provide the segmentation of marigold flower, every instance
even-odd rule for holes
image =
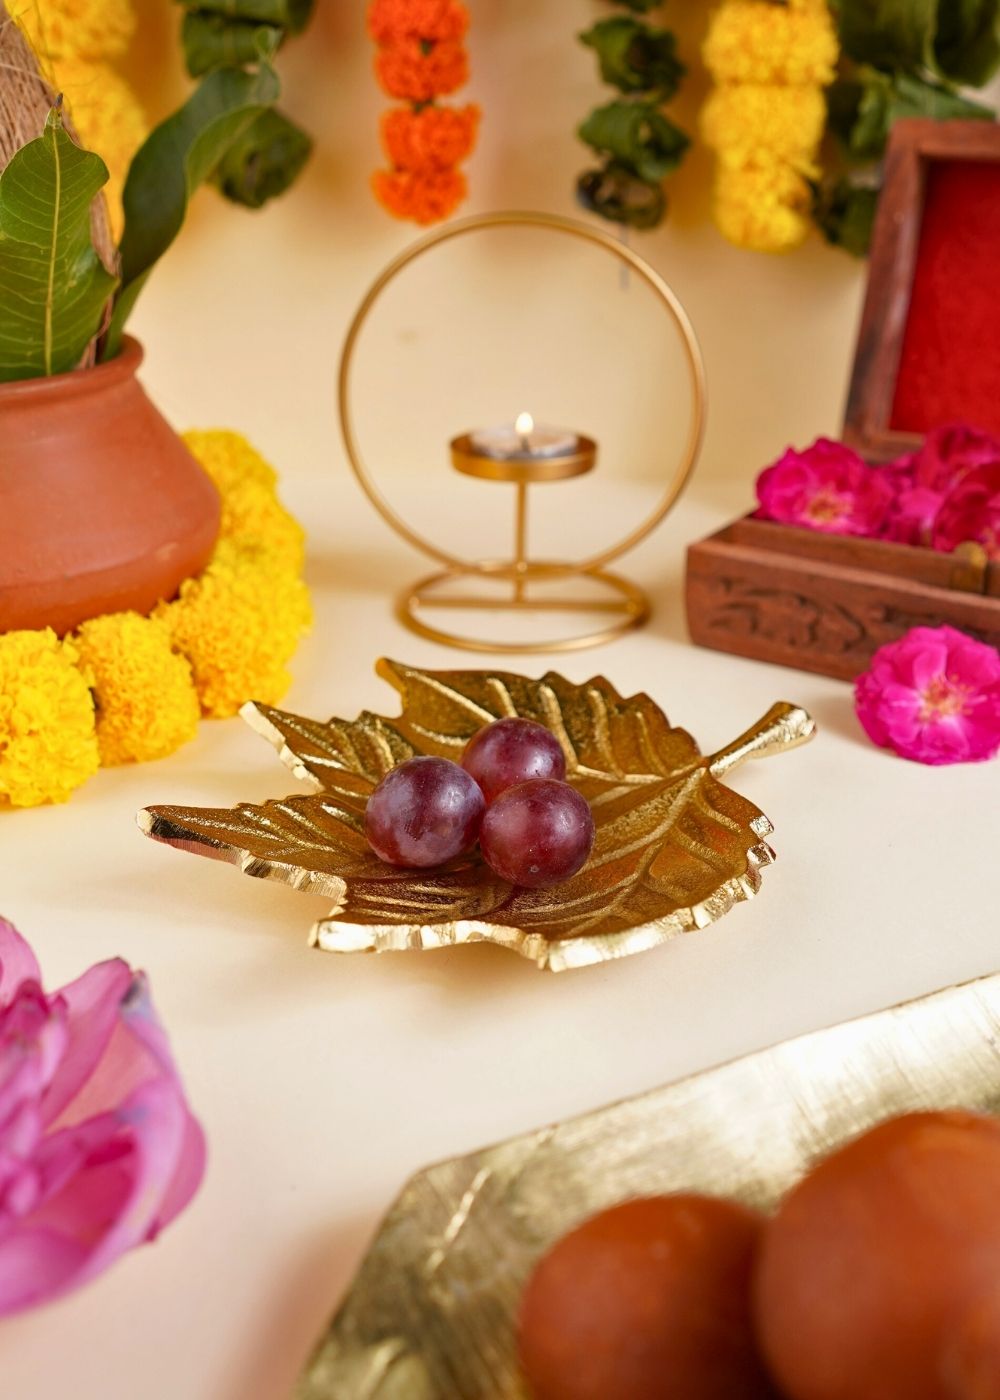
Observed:
[[[851,448],[822,437],[802,452],[789,448],[778,461],[760,474],[756,483],[761,518],[797,525],[827,533],[873,536],[879,533],[892,500],[893,490],[885,472],[867,465]]]
[[[810,189],[803,175],[787,163],[772,161],[731,169],[720,163],[715,180],[715,219],[722,234],[734,245],[756,251],[776,253],[789,251],[802,243],[810,229],[809,211],[811,206]]]
[[[225,429],[188,430],[182,436],[187,447],[211,477],[221,494],[225,495],[231,486],[250,480],[275,489],[277,482],[277,472],[241,433]]]
[[[90,681],[96,704],[96,730],[101,764],[107,766],[164,758],[196,735],[200,708],[188,662],[172,648],[170,634],[162,621],[132,612],[100,616],[83,623],[74,637],[82,668]]]
[[[312,620],[308,592],[303,582],[265,550],[236,540],[220,540],[212,560],[200,576],[183,582],[177,600],[159,607],[156,614],[166,622],[175,647],[189,659],[203,714],[218,717],[233,715],[248,698],[275,705],[282,697],[291,681],[285,666]]]
[[[373,191],[380,204],[396,218],[411,220],[421,225],[428,225],[446,218],[454,211],[466,196],[467,183],[463,174],[453,169],[427,172],[376,172],[372,178]]]
[[[253,544],[272,555],[275,561],[294,571],[299,571],[304,561],[304,532],[298,522],[278,501],[275,491],[276,475],[273,469],[245,438],[234,432],[209,431],[187,433],[184,440],[218,487],[222,500],[221,537]]]
[[[135,31],[136,17],[130,0],[13,0],[8,9],[37,54],[43,59],[78,58],[96,60],[118,57],[126,51]]]
[[[126,81],[105,63],[95,63],[69,58],[52,64],[52,81],[63,93],[72,122],[82,145],[101,156],[109,170],[109,179],[103,191],[108,204],[112,233],[116,239],[120,237],[124,221],[121,199],[125,181],[133,156],[148,134],[148,125],[141,105]]]
[[[792,0],[779,6],[764,0],[730,0],[715,11],[704,46],[705,59],[719,86],[706,102],[701,118],[702,135],[717,152],[715,218],[720,229],[732,243],[759,251],[785,252],[803,242],[811,224],[811,195],[808,181],[816,175],[815,163],[826,120],[823,88],[834,79],[839,43],[827,0]]]
[[[883,646],[874,654],[869,669],[855,683],[855,705],[858,718],[869,737],[879,746],[891,748],[903,758],[934,765],[987,760],[1000,750],[1000,656],[995,647],[982,643],[948,626],[912,628],[902,639]]]
[[[393,108],[384,113],[381,122],[382,144],[394,169],[415,172],[445,170],[459,164],[469,156],[474,148],[481,109],[471,104],[461,108],[429,106],[416,110],[408,108]]]
[[[776,5],[769,0],[746,0],[745,4],[724,4],[713,17],[703,49],[706,64],[718,83],[829,85],[834,79],[839,47],[833,22],[825,3],[800,9]]]
[[[393,97],[421,103],[430,101],[437,96],[453,93],[468,81],[469,67],[467,51],[461,41],[447,40],[433,43],[426,51],[419,40],[407,38],[379,49],[375,58],[375,71],[382,89]]]
[[[60,641],[51,629],[35,631],[15,631],[0,635],[0,806],[28,807],[48,802],[61,802],[98,769],[98,754],[93,700],[86,681],[76,665],[77,653],[71,643]]]
[[[745,83],[719,86],[706,101],[701,117],[701,130],[706,142],[718,152],[724,164],[753,165],[760,155],[793,162],[808,161],[820,143],[826,120],[826,104],[822,90],[815,86],[784,86],[776,84]]]
[[[153,1240],[187,1205],[200,1184],[205,1164],[205,1138],[189,1107],[144,975],[117,958],[97,964],[56,993],[43,992],[40,967],[30,946],[6,920],[0,919],[0,1059],[4,1072],[3,1116],[0,1120],[0,1160],[3,1164],[3,1191],[0,1197],[0,1316],[6,1316],[61,1295],[97,1276],[131,1248]]]
[[[376,44],[384,45],[405,39],[432,41],[461,40],[468,30],[469,16],[465,5],[458,0],[372,0],[368,13],[368,31]]]

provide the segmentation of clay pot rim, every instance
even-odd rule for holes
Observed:
[[[9,400],[23,400],[29,397],[65,399],[82,393],[88,393],[111,386],[135,375],[144,357],[143,346],[134,338],[125,334],[120,352],[113,358],[94,366],[54,375],[0,382],[0,405]]]

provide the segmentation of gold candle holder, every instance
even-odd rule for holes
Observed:
[[[342,353],[339,378],[339,413],[346,454],[361,487],[384,519],[400,536],[443,566],[405,589],[395,604],[398,617],[413,633],[464,650],[505,654],[572,651],[605,642],[643,624],[651,614],[648,597],[638,585],[608,570],[605,566],[643,540],[666,516],[688,480],[700,450],[705,422],[705,380],[703,363],[691,323],[672,289],[644,259],[606,232],[552,214],[511,212],[471,217],[452,223],[411,245],[384,269],[366,294],[349,329]],[[680,333],[691,386],[693,412],[680,459],[657,505],[628,535],[590,557],[576,561],[535,560],[528,555],[529,487],[572,479],[592,471],[597,461],[597,442],[583,434],[567,433],[551,449],[533,451],[529,429],[523,436],[523,444],[503,453],[485,449],[478,440],[483,434],[464,433],[450,442],[451,464],[458,473],[489,483],[507,483],[515,486],[513,546],[509,560],[464,559],[441,548],[417,532],[393,508],[377,486],[360,453],[351,410],[351,372],[356,342],[375,302],[391,281],[416,258],[452,239],[473,232],[512,226],[536,228],[575,237],[605,250],[637,274],[657,296]],[[543,640],[506,641],[448,631],[430,621],[423,612],[445,609],[479,614],[502,611],[607,616],[596,629]],[[487,596],[452,591],[462,579],[486,580],[495,593]],[[565,579],[568,586],[553,597],[532,586]],[[573,588],[573,581],[586,580],[586,593]]]

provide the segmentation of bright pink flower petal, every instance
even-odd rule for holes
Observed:
[[[58,1072],[45,1097],[43,1111],[47,1123],[55,1122],[92,1076],[106,1049],[119,1020],[121,1004],[132,982],[133,975],[127,963],[120,959],[113,959],[90,968],[78,979],[61,990],[60,996],[67,1007],[68,1044]],[[74,1115],[78,1118],[99,1110],[93,1106],[82,1108]]]
[[[981,543],[990,559],[1000,560],[1000,461],[994,461],[967,472],[945,497],[933,521],[932,542],[934,549],[950,552],[964,542]]]
[[[946,626],[938,628],[915,628],[899,640],[878,649],[868,670],[855,684],[855,707],[861,725],[873,741],[909,759],[933,765],[989,759],[1000,750],[1000,657],[996,649]]]
[[[82,1248],[71,1239],[44,1229],[29,1226],[20,1228],[0,1239],[0,1318],[46,1300],[64,1289],[65,1282],[79,1265]]]
[[[0,917],[0,1007],[9,1002],[14,996],[23,981],[41,982],[41,971],[31,947],[9,922]]]
[[[790,449],[775,463],[760,474],[757,481],[758,516],[828,533],[874,536],[882,532],[895,494],[892,478],[882,470],[870,467],[852,449],[828,439],[820,439],[802,453]]]
[[[68,1039],[65,1008],[58,998],[50,1003],[36,982],[23,982],[15,997],[0,1010],[0,1145],[4,1141],[2,1127],[15,1106],[25,1100],[37,1101],[47,1090],[58,1071]]]
[[[0,1315],[35,1304],[87,1281],[132,1247],[154,1237],[190,1200],[204,1172],[205,1148],[201,1128],[191,1114],[163,1032],[151,1004],[145,978],[117,959],[98,965],[55,997],[46,997],[38,985],[38,969],[30,949],[8,924],[0,927],[4,997],[0,1001]]]

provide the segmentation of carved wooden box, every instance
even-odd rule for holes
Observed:
[[[916,447],[929,428],[960,419],[1000,434],[1000,126],[988,122],[911,120],[897,123],[892,132],[872,249],[868,289],[859,335],[842,437],[868,460],[882,463]],[[948,623],[1000,647],[1000,563],[988,563],[980,546],[964,546],[952,556],[905,545],[828,535],[747,517],[688,549],[686,601],[690,636],[700,645],[846,679],[857,677],[877,648],[915,626]]]

